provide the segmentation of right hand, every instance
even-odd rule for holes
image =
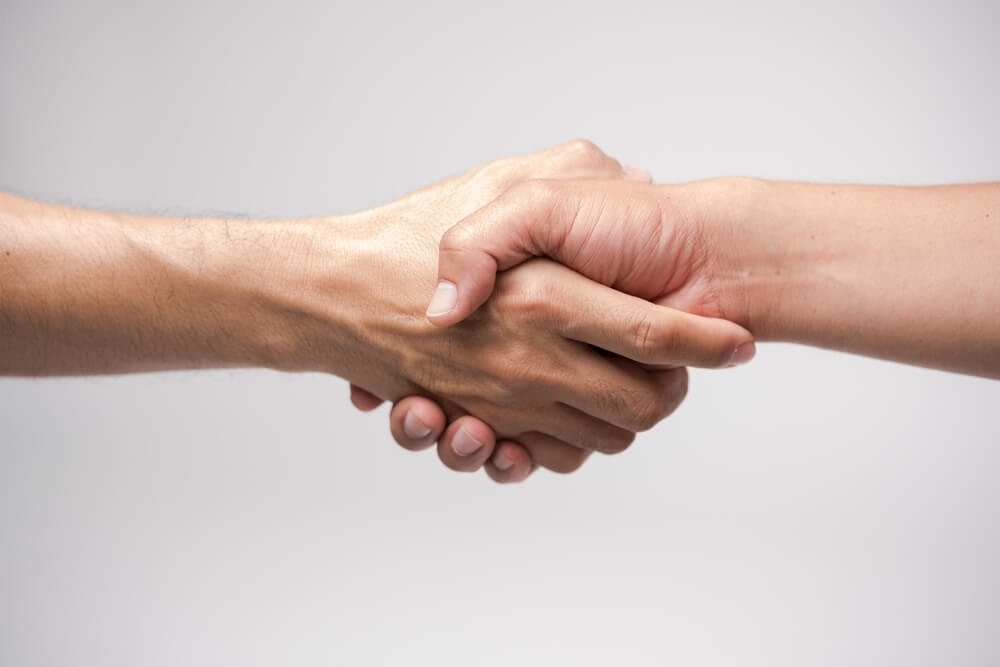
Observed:
[[[645,299],[703,317],[722,318],[749,327],[751,318],[740,283],[745,277],[730,256],[740,254],[741,248],[728,248],[724,232],[706,220],[716,218],[706,212],[718,201],[727,203],[730,191],[740,189],[740,179],[719,179],[679,185],[664,185],[619,181],[537,181],[518,185],[455,225],[444,234],[440,244],[438,288],[428,310],[428,318],[438,326],[450,326],[464,319],[490,298],[498,272],[507,270],[532,257],[549,257],[602,284]],[[661,348],[693,359],[689,365],[714,367],[719,365],[718,351],[704,345],[702,318],[690,316],[676,320],[675,329],[652,332],[671,341]],[[746,362],[752,356],[753,346],[748,340],[737,357],[728,361]],[[446,303],[443,295],[455,295]]]
[[[453,421],[442,440],[448,448],[438,449],[445,463],[458,470],[474,470],[490,459],[499,472],[505,470],[502,462],[493,457],[493,433],[484,431],[474,417],[491,427],[498,437],[515,440],[527,447],[535,464],[565,473],[579,466],[589,451],[620,452],[632,442],[635,432],[650,428],[675,409],[684,395],[686,379],[683,369],[648,371],[635,362],[595,350],[609,346],[635,361],[656,363],[663,352],[648,346],[648,330],[673,327],[675,312],[602,286],[554,262],[537,259],[503,275],[489,304],[460,325],[446,329],[431,326],[419,310],[420,293],[410,294],[414,274],[404,271],[380,285],[375,303],[367,302],[371,312],[351,319],[364,348],[355,368],[338,370],[338,374],[375,389],[372,393],[391,400],[417,394],[437,401]]]

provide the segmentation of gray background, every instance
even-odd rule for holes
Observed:
[[[789,346],[765,345],[752,366],[732,372],[695,372],[687,405],[621,456],[595,458],[573,477],[540,473],[518,488],[444,470],[432,453],[404,453],[388,437],[386,411],[363,416],[348,406],[345,383],[333,377],[241,371],[144,375],[117,379],[0,380],[0,665],[136,665],[379,664],[988,665],[1000,661],[998,547],[1000,539],[999,383]],[[0,188],[49,200],[148,212],[235,212],[258,217],[357,211],[496,157],[583,136],[665,181],[737,173],[776,178],[921,183],[998,179],[998,10],[995,2],[778,3],[441,3],[3,2],[0,11]]]

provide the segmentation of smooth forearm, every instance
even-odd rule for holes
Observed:
[[[747,323],[758,339],[792,341],[956,371],[1000,377],[1000,184],[929,187],[899,187],[786,183],[738,179],[728,184],[731,196],[721,206],[717,242],[728,268],[719,283],[744,295]]]

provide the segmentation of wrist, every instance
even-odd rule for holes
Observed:
[[[820,287],[834,270],[833,253],[822,229],[810,224],[809,217],[796,210],[793,192],[786,183],[741,177],[726,177],[691,184],[695,191],[702,241],[702,250],[707,259],[710,281],[722,315],[746,327],[760,341],[797,341],[803,336],[802,327],[809,322],[803,315],[809,311],[811,301],[822,291]]]
[[[251,245],[234,260],[238,267],[232,274],[241,296],[237,301],[246,309],[244,328],[247,348],[253,352],[253,365],[284,371],[315,371],[350,377],[355,366],[359,364],[360,345],[378,271],[378,245],[379,231],[371,214],[363,213],[348,216],[296,219],[264,224]]]
[[[851,205],[851,189],[847,187],[741,178],[725,178],[707,183],[706,244],[714,258],[719,296],[732,309],[733,319],[748,328],[758,340],[795,342],[842,348],[857,331],[849,322],[871,297],[863,268],[884,262],[884,248],[869,237],[873,225],[857,220]]]

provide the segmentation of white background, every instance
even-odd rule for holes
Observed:
[[[1000,383],[789,346],[763,345],[753,365],[731,372],[693,372],[689,399],[676,414],[618,457],[596,457],[572,477],[538,473],[522,486],[498,487],[484,476],[447,472],[431,452],[405,453],[388,436],[386,410],[367,416],[352,411],[344,382],[332,377],[249,371],[161,374],[119,378],[0,381],[0,665],[261,665],[995,665],[999,662]],[[1000,179],[998,6],[995,2],[761,3],[320,2],[2,2],[0,6],[0,189],[48,200],[144,212],[283,216],[340,213],[366,208],[489,159],[583,136],[665,182],[734,173],[776,178],[913,184]]]

